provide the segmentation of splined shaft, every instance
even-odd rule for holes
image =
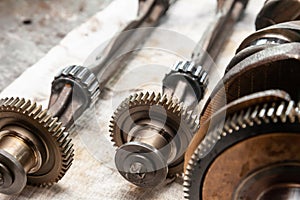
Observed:
[[[124,67],[124,63],[130,58],[130,52],[142,45],[144,40],[152,32],[147,29],[147,31],[138,28],[144,28],[154,26],[158,23],[159,19],[163,16],[171,4],[170,4],[169,0],[140,0],[138,14],[137,18],[127,24],[121,33],[111,39],[104,49],[99,52],[101,59],[90,66],[71,66],[63,69],[61,73],[55,77],[55,79],[52,84],[52,89],[51,98],[49,104],[49,109],[51,113],[62,121],[66,128],[70,128],[74,123],[74,121],[78,118],[91,106],[98,100],[101,91],[103,91],[108,81],[119,71]]]
[[[166,75],[163,81],[162,95],[143,93],[134,95],[124,101],[116,111],[111,122],[111,136],[113,141],[118,148],[115,158],[116,165],[121,175],[130,182],[141,187],[154,187],[168,180],[171,180],[181,175],[183,168],[183,158],[187,147],[198,125],[194,116],[201,114],[194,111],[203,97],[208,83],[208,74],[214,72],[210,70],[212,63],[211,58],[206,55],[210,55],[215,59],[219,55],[219,51],[224,45],[226,38],[230,35],[231,31],[225,33],[224,29],[231,30],[236,22],[240,17],[247,5],[247,1],[233,0],[227,1],[218,1],[218,8],[215,20],[206,32],[207,33],[199,43],[192,54],[190,61],[182,61],[175,65],[171,72]]]

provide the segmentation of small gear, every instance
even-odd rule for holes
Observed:
[[[195,79],[197,80],[198,84],[202,86],[202,87],[206,87],[208,83],[208,73],[204,70],[202,66],[197,65],[193,62],[189,61],[179,61],[178,63],[174,65],[174,68],[171,73],[179,72],[187,74],[191,76]]]
[[[6,143],[2,140],[9,138],[9,140],[21,141],[16,143],[12,142],[13,146],[19,144],[26,150],[30,149],[32,150],[27,152],[34,152],[33,158],[29,157],[21,162],[21,161],[15,159],[22,159],[22,157],[11,157],[14,162],[7,165],[6,167],[14,173],[14,166],[21,166],[20,162],[24,168],[18,170],[23,173],[25,172],[23,181],[27,179],[28,184],[36,186],[50,186],[54,183],[59,181],[65,174],[71,165],[72,163],[74,154],[73,145],[69,136],[60,122],[58,122],[58,118],[54,118],[39,106],[29,100],[17,98],[6,98],[0,100],[0,144],[1,152],[10,152],[4,148]],[[18,179],[15,179],[9,188],[1,188],[1,192],[9,194],[17,193],[21,191],[25,185],[20,184]],[[33,166],[27,163],[32,160],[39,160],[39,163]],[[5,165],[5,159],[1,159],[0,163]],[[18,188],[10,188],[13,186],[19,185]]]
[[[300,125],[300,113],[298,108],[293,101],[284,101],[280,103],[276,102],[263,103],[244,108],[227,115],[225,124],[214,122],[214,127],[210,128],[205,138],[192,155],[186,168],[184,183],[184,188],[185,198],[190,199],[200,199],[204,200],[217,199],[257,199],[256,197],[262,194],[269,195],[268,190],[272,188],[272,192],[276,192],[272,185],[267,185],[267,183],[278,185],[287,184],[290,182],[299,183],[298,176],[300,161],[298,143],[300,139],[299,131]],[[219,119],[214,115],[210,120]]]
[[[52,88],[59,91],[65,84],[65,83],[69,83],[73,85],[77,84],[78,89],[79,87],[85,95],[89,105],[93,105],[97,100],[100,93],[99,84],[99,83],[96,76],[87,68],[82,66],[73,65],[66,68],[61,71],[61,73],[56,76],[55,79],[52,84],[53,84]]]
[[[162,96],[159,94],[152,93],[151,95],[148,93],[141,93],[133,95],[121,103],[121,104],[115,112],[110,125],[110,135],[115,146],[121,147],[133,141],[137,140],[142,141],[144,136],[148,140],[149,138],[160,137],[165,143],[159,148],[166,149],[168,147],[173,148],[171,158],[168,159],[168,177],[173,177],[182,173],[183,161],[184,153],[193,135],[196,131],[198,127],[195,119],[192,114],[187,112],[180,103],[166,96]],[[143,128],[150,130],[145,135],[139,136],[139,134],[143,132]],[[157,135],[152,132],[150,132],[156,130]]]
[[[174,65],[173,68],[170,73],[168,73],[165,77],[163,81],[164,86],[172,88],[173,87],[177,85],[175,83],[179,80],[184,80],[188,82],[191,86],[196,94],[201,99],[208,84],[208,73],[204,70],[202,66],[197,65],[193,62],[189,61],[180,61]]]

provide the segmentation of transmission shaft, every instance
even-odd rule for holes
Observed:
[[[247,1],[231,1],[218,1],[218,10],[214,21],[206,32],[207,33],[199,43],[192,54],[191,61],[181,61],[176,64],[170,73],[166,75],[163,81],[162,95],[153,93],[142,93],[133,95],[124,101],[116,111],[111,122],[111,136],[113,141],[118,148],[115,157],[115,163],[121,175],[130,182],[141,187],[154,187],[168,180],[172,180],[181,175],[183,168],[183,160],[184,154],[189,143],[198,126],[195,116],[199,115],[199,113],[193,112],[203,97],[208,83],[208,76],[211,65],[211,58],[203,54],[203,52],[211,55],[215,60],[229,33],[224,34],[224,30],[231,30],[236,22],[240,17],[246,7]]]

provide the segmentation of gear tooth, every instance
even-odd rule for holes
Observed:
[[[162,104],[162,105],[166,105],[168,101],[168,99],[166,95],[163,95],[163,96],[160,101]]]
[[[68,132],[62,132],[57,138],[57,140],[60,144],[61,147],[66,148],[68,146],[68,142],[70,142],[70,140],[68,140],[67,141],[68,135],[69,137]]]
[[[12,97],[10,98],[9,98],[5,101],[4,106],[5,104],[5,107],[11,106],[11,103],[16,99]]]
[[[159,102],[161,98],[161,93],[158,93],[154,101],[155,104]]]
[[[274,102],[267,112],[267,115],[275,124],[278,120],[276,114],[276,113],[275,109],[276,105]]]
[[[250,120],[249,115],[250,117],[251,109],[252,108],[248,108],[248,110],[246,112],[244,117],[243,117],[245,121],[249,126],[253,126],[254,124],[252,120]]]
[[[284,110],[285,106],[284,102],[281,102],[281,103],[278,107],[276,111],[276,116],[280,118],[282,122],[284,119],[283,118],[284,114]]]
[[[30,116],[30,113],[34,112],[33,111],[37,106],[36,102],[32,103],[30,102],[32,101],[29,101],[31,105],[25,110],[24,109],[24,113],[29,113]]]
[[[129,102],[131,102],[135,101],[136,97],[137,99],[138,94],[136,92],[134,95],[130,95],[129,100]],[[125,99],[125,101],[126,101],[126,100]]]
[[[146,92],[142,100],[145,102],[147,101],[149,96],[149,92]]]
[[[78,66],[74,65],[70,70],[68,74],[67,75],[69,74],[73,76],[75,76],[80,69],[80,66]]]
[[[56,132],[60,129],[62,128],[62,123],[60,122],[56,122],[54,125],[49,128],[49,131],[52,132]]]
[[[251,119],[259,125],[263,122],[260,120],[259,113],[259,106],[258,105],[254,108],[253,113],[252,111],[250,118],[251,116]]]
[[[236,131],[238,131],[240,128],[237,121],[238,115],[238,113],[235,113],[233,116],[231,121],[230,122],[230,127]]]
[[[295,122],[295,112],[294,105],[295,107],[295,102],[291,101],[290,101],[288,105],[286,110],[286,114],[292,124],[293,123]]]
[[[19,106],[21,107],[19,108],[25,112],[26,111],[29,106],[30,108],[31,102],[29,100],[25,100],[27,101],[24,101],[23,105]]]
[[[47,116],[48,110],[44,110],[40,112],[36,114],[36,115],[35,119],[39,119],[41,123],[42,122],[48,122],[44,120],[46,119],[50,119],[50,117],[48,114]]]
[[[174,114],[176,112],[178,112],[178,110],[180,107],[181,106],[177,103],[175,103],[173,110]]]
[[[29,114],[29,116],[33,116],[35,119],[37,115],[40,114],[41,110],[42,112],[42,106],[41,105],[34,107],[34,108]]]
[[[152,92],[149,98],[149,101],[152,102],[154,100],[155,96],[156,96],[154,92]]]
[[[9,107],[16,108],[16,104],[20,101],[20,98],[16,97],[18,98],[12,98],[9,104]]]
[[[48,123],[48,125],[50,128],[48,129],[52,129],[52,127],[54,127],[58,121],[58,119],[56,116],[55,118],[51,118]]]
[[[143,98],[144,94],[142,91],[141,93],[139,93],[136,99],[136,101],[137,101],[141,102],[142,98]]]
[[[17,101],[14,107],[19,108],[25,103],[25,99],[23,98],[21,99],[18,100],[20,101]]]
[[[270,122],[267,116],[267,114],[268,104],[264,104],[262,109],[261,109],[259,113],[259,117],[264,120],[265,123],[269,123]]]

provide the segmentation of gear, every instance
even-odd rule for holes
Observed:
[[[174,66],[170,73],[167,74],[163,80],[163,90],[164,94],[169,94],[170,96],[174,96],[179,99],[180,102],[184,102],[188,109],[193,109],[203,97],[208,84],[208,73],[204,70],[202,66],[197,65],[193,62],[187,61],[181,61],[174,65]],[[192,98],[192,100],[188,100],[185,98]],[[183,88],[177,88],[181,86]],[[193,103],[186,103],[191,102]]]
[[[160,161],[160,165],[167,165],[167,169],[168,177],[173,177],[182,172],[183,158],[184,153],[194,133],[196,132],[198,125],[190,112],[188,114],[181,104],[171,98],[164,96],[162,98],[160,94],[139,93],[131,96],[122,103],[115,112],[111,121],[110,130],[112,141],[115,146],[119,147],[119,154],[123,153],[120,149],[129,149],[125,146],[130,146],[131,150],[131,154],[139,149],[140,153],[151,146],[156,150],[152,152],[161,152],[155,157],[159,157]],[[116,159],[116,166],[124,164],[126,162],[121,159],[122,160]],[[120,172],[126,179],[124,172],[127,172],[127,169],[120,169],[122,166],[118,168]],[[154,178],[148,181],[152,183],[147,186],[157,185],[157,181],[153,181]],[[164,179],[165,177],[161,176],[156,178]],[[131,147],[135,145],[135,150]],[[150,158],[154,159],[152,154]],[[167,164],[162,162],[166,160]],[[138,185],[135,181],[131,181]]]
[[[0,146],[1,164],[0,171],[3,176],[10,180],[8,174],[5,174],[2,169],[9,169],[13,174],[10,175],[13,177],[18,177],[21,179],[13,178],[10,186],[4,187],[6,184],[0,185],[1,193],[12,194],[20,192],[26,184],[26,179],[28,184],[36,186],[49,186],[58,181],[63,177],[71,165],[73,160],[73,147],[68,133],[64,131],[65,129],[57,118],[53,118],[46,110],[42,111],[42,107],[28,100],[15,98],[0,99]],[[23,155],[18,155],[19,151]],[[14,145],[16,149],[12,148]]]
[[[174,69],[169,73],[173,73],[180,72],[186,74],[193,77],[196,80],[200,87],[206,87],[208,83],[208,73],[204,70],[202,66],[199,66],[194,63],[195,62],[187,61],[179,61],[178,63],[174,65]]]
[[[82,66],[73,65],[66,68],[62,70],[60,74],[55,77],[55,79],[52,84],[53,84],[52,88],[59,91],[66,83],[70,83],[71,85],[75,85],[75,84],[82,90],[86,97],[85,97],[89,103],[87,104],[89,105],[93,105],[96,101],[97,100],[99,95],[100,95],[99,83],[96,76],[87,68]]]
[[[298,84],[299,66],[300,59],[299,58],[300,47],[299,43],[300,37],[299,31],[300,24],[299,20],[294,22],[286,23],[275,25],[253,34],[244,40],[240,46],[236,55],[227,67],[227,72],[214,89],[205,105],[200,117],[201,121],[200,124],[204,124],[206,120],[227,103],[229,103],[241,97],[264,90],[273,89],[281,89],[289,93],[294,100],[298,101],[300,91],[293,86]],[[270,41],[266,40],[266,35],[272,35],[273,31],[275,35],[280,35],[284,38],[290,38],[285,44],[278,41],[273,44],[269,44]],[[265,40],[265,44],[256,43],[256,41],[261,41]]]
[[[253,106],[241,108],[239,110],[227,115],[225,120],[225,124],[218,122],[218,116],[214,115],[210,121],[216,120],[213,127],[210,128],[205,138],[195,151],[188,163],[184,180],[184,187],[185,197],[189,199],[257,199],[259,195],[273,195],[267,191],[271,191],[276,194],[276,187],[280,184],[280,189],[284,188],[290,183],[299,183],[299,167],[300,159],[299,155],[300,129],[300,113],[298,108],[293,101],[282,101],[281,103],[275,102],[261,103]]]

